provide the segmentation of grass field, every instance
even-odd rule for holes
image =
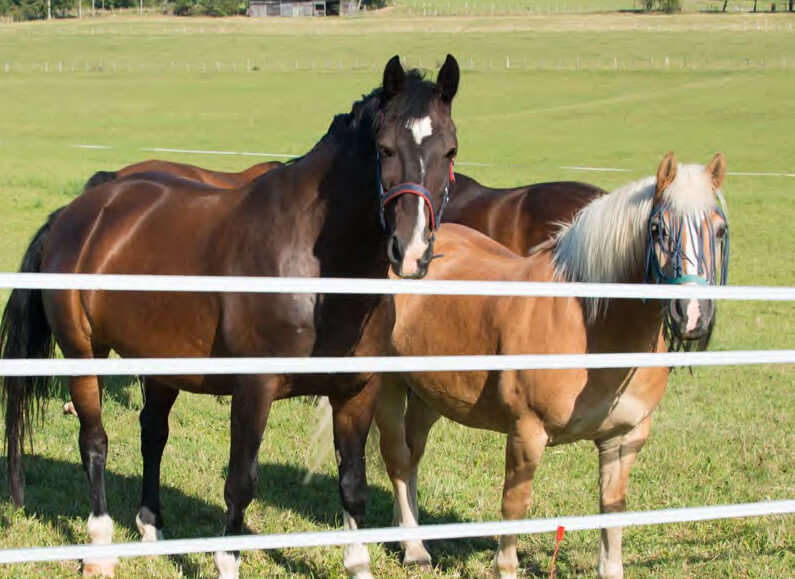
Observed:
[[[146,147],[289,153],[303,153],[323,134],[331,118],[380,81],[380,67],[394,52],[430,68],[449,51],[459,56],[465,69],[453,113],[459,129],[461,169],[494,186],[574,178],[611,188],[654,171],[663,153],[673,148],[682,161],[707,162],[718,149],[726,154],[731,172],[795,173],[795,82],[789,62],[795,62],[791,17],[681,15],[659,19],[632,15],[420,19],[387,14],[373,18],[315,21],[120,19],[0,27],[0,271],[14,271],[29,239],[48,212],[70,201],[90,174],[154,156]],[[795,407],[792,367],[746,367],[677,372],[657,414],[655,429],[632,474],[628,506],[635,510],[789,498],[794,495]],[[793,576],[795,568],[793,517],[772,517],[742,521],[659,526],[625,531],[624,560],[628,577]],[[183,395],[174,407],[162,478],[166,535],[171,538],[215,535],[224,528],[223,487],[228,449],[228,407],[213,398]],[[0,508],[0,548],[84,542],[89,493],[78,459],[76,420],[62,417],[55,400],[36,436],[36,457],[28,462],[26,510],[15,513],[6,501]],[[276,404],[260,457],[261,483],[248,515],[249,527],[257,534],[341,527],[332,462],[308,486],[300,487],[313,408],[303,400]],[[435,429],[420,480],[421,519],[425,523],[498,519],[504,453],[502,437],[444,422]],[[731,284],[795,285],[795,178],[730,175],[725,186],[732,231]],[[108,389],[104,417],[110,440],[108,496],[118,540],[134,540],[141,470],[138,448],[140,393],[135,380],[119,376]],[[548,450],[538,474],[531,517],[598,512],[596,456],[591,445],[584,443]],[[791,304],[722,302],[713,349],[795,348],[795,315]],[[334,548],[243,554],[242,576],[341,576],[341,551]],[[496,541],[485,539],[431,543],[438,576],[479,577],[488,573]],[[209,577],[215,572],[209,555],[122,561],[118,576]],[[595,575],[598,533],[567,533],[558,561],[559,576]],[[551,535],[520,540],[520,562],[527,577],[546,574],[554,544]],[[369,524],[391,523],[391,488],[373,452]],[[2,577],[75,576],[78,562],[0,568]],[[247,156],[159,155],[221,169],[240,169],[258,160]],[[407,576],[393,550],[372,546],[375,573],[382,577]],[[629,173],[581,172],[563,166],[624,167]],[[616,57],[628,64],[617,69],[595,64]],[[663,66],[665,59],[691,58],[688,66]],[[526,65],[504,70],[505,55]],[[76,149],[80,144],[104,145],[107,149]]]

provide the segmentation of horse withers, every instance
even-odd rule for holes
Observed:
[[[325,136],[306,155],[239,188],[220,189],[158,172],[138,173],[92,187],[50,218],[35,236],[22,262],[22,272],[349,277],[386,278],[390,267],[399,275],[421,277],[431,260],[437,216],[447,196],[457,144],[451,110],[460,74],[455,58],[448,56],[434,84],[415,71],[405,72],[396,56],[384,68],[382,86],[335,118]],[[125,357],[292,356],[380,355],[387,347],[394,320],[393,298],[382,296],[336,296],[292,294],[129,292],[61,290],[13,290],[5,309],[0,330],[0,353],[3,358],[41,358],[50,356],[55,342],[67,358],[102,358],[112,349]],[[257,456],[272,401],[310,393],[330,397],[345,527],[362,526],[367,495],[363,448],[374,410],[376,389],[369,374],[344,375],[144,376],[141,444],[143,459],[142,500],[137,522],[145,540],[157,539],[164,527],[159,496],[160,463],[168,435],[168,414],[180,391],[232,396],[230,461],[224,495],[227,507],[226,534],[239,534],[257,483]],[[101,384],[96,376],[69,377],[70,393],[80,421],[79,447],[90,488],[91,508],[87,529],[92,543],[111,543],[114,525],[107,512],[104,481],[108,442],[101,418]],[[11,495],[15,506],[23,503],[24,478],[21,458],[34,415],[49,392],[50,381],[41,377],[7,378],[3,381]],[[346,546],[344,564],[353,575],[369,577],[369,556],[363,545]],[[238,576],[239,553],[216,553],[215,561],[222,577]],[[116,561],[85,560],[83,575],[114,574]]]
[[[493,430],[507,434],[502,514],[505,519],[523,518],[530,503],[532,479],[546,446],[593,439],[599,451],[601,512],[623,512],[630,468],[651,430],[651,414],[666,391],[668,368],[625,368],[478,372],[436,372],[385,375],[375,417],[381,433],[381,449],[395,493],[395,509],[401,527],[418,524],[417,486],[418,464],[424,452],[429,431],[440,415],[472,427]],[[661,161],[657,174],[591,201],[574,219],[528,257],[521,257],[473,229],[446,223],[437,235],[437,251],[445,257],[435,261],[428,277],[434,279],[701,284],[726,283],[729,226],[718,202],[725,173],[725,160],[719,153],[708,166],[678,165],[672,153]],[[709,303],[696,300],[647,300],[396,295],[397,318],[393,333],[393,349],[400,355],[562,354],[666,351],[661,329],[667,324],[675,339],[704,346],[713,327],[714,310]],[[622,577],[621,528],[601,532],[598,576]],[[518,569],[516,536],[503,536],[495,560],[495,570],[500,577],[515,577]],[[405,543],[404,563],[430,565],[430,556],[420,541]],[[407,387],[413,392],[405,409]]]

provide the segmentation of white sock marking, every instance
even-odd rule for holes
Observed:
[[[421,144],[423,139],[431,135],[432,133],[432,122],[430,116],[426,116],[421,118],[412,119],[407,122],[406,127],[411,131],[417,145]]]
[[[141,514],[152,514],[146,507],[142,507],[140,512],[136,516],[136,525],[142,538],[142,542],[154,542],[163,540],[163,535],[161,531],[151,524],[144,523]],[[147,517],[148,520],[151,517]]]
[[[239,579],[240,557],[235,557],[232,553],[219,551],[214,554],[214,561],[219,574],[219,579]]]
[[[357,579],[370,579],[372,576],[369,567],[370,560],[368,551],[365,545],[361,544],[349,544],[344,546],[344,566],[348,573]],[[345,530],[357,530],[356,522],[348,512],[344,510],[344,526]]]
[[[113,529],[113,521],[107,514],[96,517],[92,515],[89,516],[88,523],[88,535],[92,544],[108,544],[112,543]]]

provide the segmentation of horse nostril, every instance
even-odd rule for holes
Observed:
[[[388,253],[390,260],[394,263],[401,263],[403,258],[403,250],[400,242],[397,237],[393,236],[390,240],[388,248]]]

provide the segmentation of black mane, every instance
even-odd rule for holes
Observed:
[[[413,69],[406,72],[404,88],[382,108],[383,87],[378,87],[354,103],[349,113],[336,115],[323,139],[340,136],[351,131],[358,133],[363,132],[372,134],[379,129],[384,122],[422,117],[428,115],[430,104],[434,97],[438,95],[436,85],[432,82],[425,80],[423,71]]]

